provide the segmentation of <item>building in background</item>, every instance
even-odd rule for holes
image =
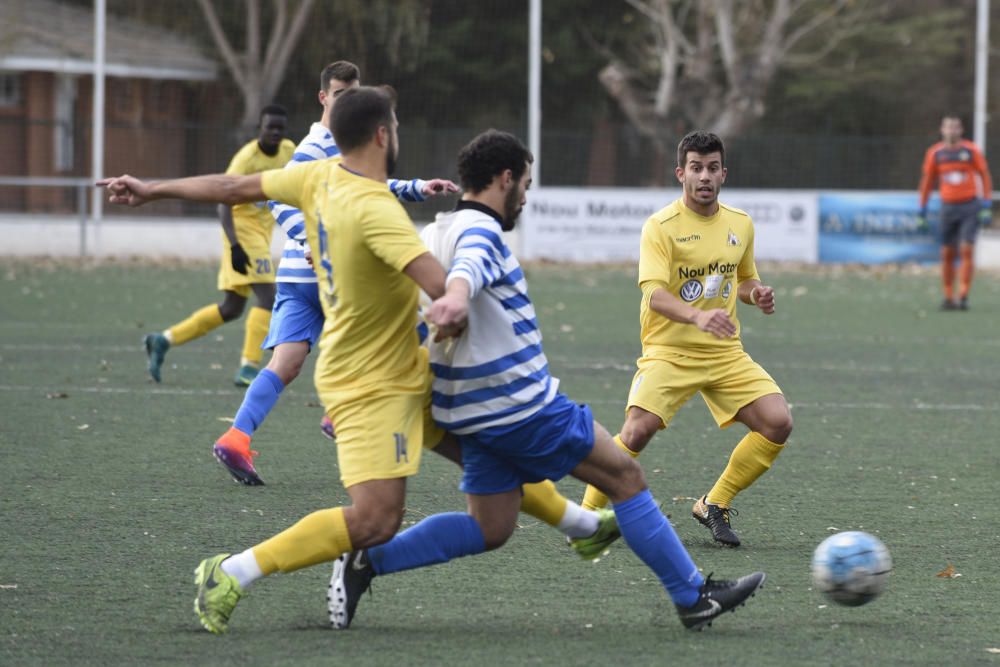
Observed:
[[[52,0],[4,0],[0,5],[0,155],[0,176],[86,176],[90,158],[94,12]],[[191,121],[196,115],[200,126],[222,104],[217,63],[190,37],[109,15],[107,20],[105,165],[107,173],[129,172],[156,178],[219,169],[222,158],[214,154],[214,146],[199,140],[200,129]],[[0,209],[36,212],[72,210],[72,192],[42,187],[0,188]]]

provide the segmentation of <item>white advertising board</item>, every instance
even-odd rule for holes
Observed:
[[[519,226],[522,236],[521,255],[526,259],[545,259],[576,262],[637,262],[642,225],[648,217],[678,197],[679,190],[604,188],[572,188],[544,187],[530,191]],[[757,259],[812,262],[818,261],[818,193],[813,191],[723,189],[722,203],[747,211],[753,219],[756,233],[755,251]]]

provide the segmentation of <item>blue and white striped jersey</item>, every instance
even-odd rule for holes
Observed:
[[[317,278],[306,257],[307,244],[304,217],[299,209],[274,201],[269,201],[268,206],[272,214],[288,237],[284,247],[276,276],[277,282],[308,283],[317,283]],[[307,136],[300,142],[286,167],[309,161],[331,158],[340,153],[331,132],[320,123],[313,123]],[[419,202],[425,199],[422,191],[426,183],[420,179],[403,180],[389,179],[388,184],[391,191],[400,201]]]
[[[465,279],[471,287],[467,330],[457,339],[430,344],[430,357],[433,374],[432,411],[435,421],[444,429],[459,434],[473,433],[495,426],[516,423],[529,417],[551,402],[557,393],[559,381],[550,375],[534,308],[527,294],[527,286],[519,263],[503,240],[500,222],[495,211],[475,202],[461,201],[455,211],[438,214],[436,220],[422,231],[421,236],[428,248],[449,270],[447,280]]]

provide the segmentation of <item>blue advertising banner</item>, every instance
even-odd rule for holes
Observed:
[[[918,221],[919,200],[917,193],[870,192],[846,193],[820,193],[819,198],[819,261],[837,263],[843,262],[874,264],[904,262],[936,262],[938,258],[939,199],[935,196],[929,202],[928,228],[921,228]]]

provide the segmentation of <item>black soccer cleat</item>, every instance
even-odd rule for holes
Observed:
[[[966,297],[962,297],[959,302],[957,308],[961,311],[969,311],[968,298]]]
[[[334,563],[327,596],[329,616],[332,627],[338,629],[347,629],[351,624],[360,598],[365,591],[369,590],[372,580],[376,574],[368,558],[367,548],[342,555]]]
[[[959,309],[959,304],[953,300],[948,298],[945,298],[939,307],[941,311],[953,311]]]
[[[741,543],[739,538],[732,529],[730,523],[730,515],[739,514],[735,509],[722,507],[707,502],[707,496],[702,496],[694,505],[692,509],[692,516],[703,525],[709,528],[715,541],[729,547],[738,547]]]
[[[683,625],[690,630],[699,630],[711,625],[714,619],[728,611],[735,611],[738,607],[743,606],[748,598],[752,597],[765,581],[766,575],[762,572],[756,572],[732,581],[712,579],[710,574],[700,589],[698,601],[691,607],[677,607],[678,614]]]

